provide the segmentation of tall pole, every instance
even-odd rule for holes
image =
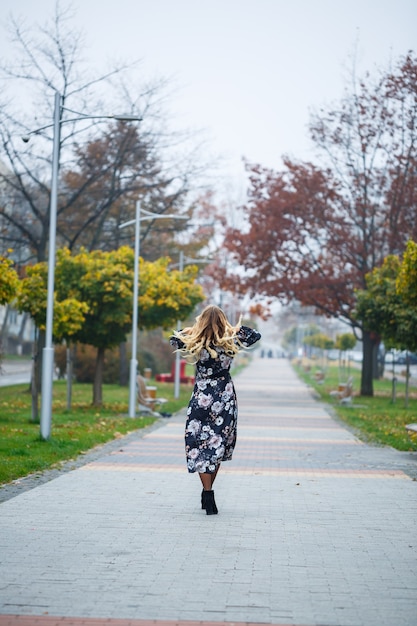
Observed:
[[[176,352],[175,368],[174,385],[174,397],[179,399],[180,391],[180,362],[181,356],[179,352]],[[181,249],[179,256],[179,271],[183,273],[184,259],[183,251]],[[181,323],[178,319],[177,324],[177,330],[180,330],[181,326]]]
[[[141,212],[140,202],[136,201],[136,215],[135,220],[131,220],[119,225],[119,228],[123,228],[135,223],[135,247],[134,270],[133,308],[132,323],[132,351],[130,365],[129,390],[129,417],[133,418],[136,417],[136,403],[137,387],[136,383],[137,373],[137,337],[138,315],[138,297],[139,275],[140,236],[140,221],[145,220],[168,219],[189,219],[185,216],[168,214],[159,214],[148,211],[144,209]]]
[[[130,366],[129,401],[129,417],[134,418],[136,415],[136,392],[137,364],[137,343],[138,321],[138,296],[139,274],[140,235],[140,201],[136,201],[135,233],[134,273],[133,298],[132,333],[132,342]]]
[[[42,127],[30,132],[27,136],[22,137],[23,142],[27,143],[31,134],[53,127],[52,173],[49,218],[49,245],[48,268],[47,303],[46,317],[45,346],[43,350],[42,365],[41,404],[41,413],[40,434],[42,439],[49,439],[51,434],[52,410],[53,373],[54,365],[54,352],[52,340],[53,334],[54,292],[57,214],[58,196],[58,186],[61,126],[61,114],[63,110],[61,94],[56,91],[54,99],[54,111],[53,124]],[[75,112],[78,116],[64,121],[70,122],[86,119],[114,119],[122,121],[141,121],[142,118],[130,115],[97,115],[93,116]]]
[[[40,428],[41,438],[45,440],[50,438],[51,433],[52,407],[53,370],[54,358],[54,351],[52,342],[53,326],[54,287],[55,263],[56,231],[58,192],[59,155],[60,145],[61,103],[61,94],[55,91],[53,135],[52,178],[51,183],[49,237],[48,276],[45,345],[43,350],[42,369],[41,402],[41,421]]]

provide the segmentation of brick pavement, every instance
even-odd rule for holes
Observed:
[[[240,409],[238,443],[232,463],[224,463],[215,486],[219,516],[206,516],[199,506],[200,488],[198,478],[186,473],[183,449],[184,413],[161,423],[161,427],[121,443],[116,450],[0,505],[0,626],[108,624],[115,626],[173,625],[266,623],[282,626],[417,626],[417,614],[416,455],[364,444],[334,419],[298,380],[285,360],[256,358],[236,379]]]

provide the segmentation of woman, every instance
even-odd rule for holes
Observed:
[[[217,475],[221,462],[231,460],[236,441],[237,415],[237,402],[234,386],[230,376],[230,368],[234,357],[240,349],[250,346],[261,338],[260,333],[239,323],[235,328],[229,323],[224,312],[218,306],[210,305],[197,317],[194,325],[176,332],[170,339],[170,344],[182,352],[196,359],[196,375],[194,389],[188,406],[185,436],[185,446],[188,472],[198,472],[203,486],[201,504],[207,515],[217,514],[218,510],[214,499],[213,484]]]

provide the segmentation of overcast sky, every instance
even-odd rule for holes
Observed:
[[[337,100],[342,95],[350,58],[356,47],[359,70],[371,70],[377,65],[384,65],[411,49],[417,52],[417,0],[411,0],[173,0],[73,0],[72,5],[76,13],[76,24],[84,31],[88,54],[93,65],[102,71],[108,59],[143,59],[142,70],[147,79],[156,75],[173,76],[179,88],[170,105],[180,127],[205,128],[214,153],[222,153],[226,160],[224,170],[235,180],[242,169],[241,158],[279,169],[282,153],[306,159],[310,156],[307,128],[310,108]],[[9,13],[43,24],[53,13],[55,0],[0,0],[0,12],[3,26]],[[0,42],[0,54],[8,56],[11,50],[3,32]]]

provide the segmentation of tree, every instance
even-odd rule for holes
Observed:
[[[397,293],[401,296],[405,304],[417,310],[417,243],[410,240],[407,245],[398,274],[396,284]],[[417,337],[413,337],[414,349],[417,349]]]
[[[357,341],[355,335],[352,333],[344,333],[340,335],[337,335],[335,343],[335,348],[339,350],[339,376],[349,376],[350,372],[350,357],[348,357],[348,368],[346,373],[346,352],[353,349]],[[344,360],[342,357],[343,353],[345,356]]]
[[[134,63],[116,65],[101,75],[93,74],[82,60],[81,36],[74,28],[71,11],[57,1],[55,14],[51,23],[28,31],[21,22],[11,18],[10,32],[15,44],[15,52],[12,62],[0,62],[0,76],[3,87],[0,99],[0,160],[0,203],[0,242],[15,249],[14,258],[21,264],[46,260],[48,253],[52,141],[53,97],[56,90],[62,95],[59,190],[57,225],[57,248],[65,245],[76,252],[83,246],[89,249],[116,249],[128,241],[131,231],[118,229],[120,224],[133,218],[137,197],[142,200],[144,207],[158,213],[187,211],[187,195],[203,165],[188,143],[189,136],[171,133],[166,128],[166,115],[160,104],[168,81],[159,80],[146,84],[138,79]],[[185,226],[170,225],[162,230],[158,224],[148,223],[142,230],[142,239],[148,238],[151,227],[155,237],[148,249],[142,245],[143,254],[160,256],[160,246]],[[122,122],[105,123],[87,118],[91,112],[98,117],[115,111],[141,114],[141,125]],[[44,334],[41,330],[39,334],[36,363],[41,368]],[[21,137],[41,128],[28,143],[23,143]],[[183,151],[182,159],[175,158],[173,144]],[[23,109],[16,103],[16,92],[24,105]]]
[[[356,344],[356,338],[353,333],[344,333],[340,335],[337,335],[335,345],[336,348],[342,352],[345,352],[353,349]]]
[[[89,303],[89,308],[83,328],[76,334],[76,339],[83,343],[89,343],[97,348],[97,358],[93,394],[93,404],[102,404],[102,373],[105,349],[115,346],[124,341],[131,328],[133,281],[133,251],[129,248],[123,247],[118,250],[109,252],[93,251],[87,259],[84,251],[72,258],[76,266],[84,267],[77,283],[72,285],[71,290],[78,290],[80,300]],[[186,317],[203,298],[202,290],[194,281],[197,271],[196,267],[188,267],[182,273],[177,270],[166,272],[170,259],[160,259],[153,263],[141,260],[139,276],[139,328],[151,328],[173,326],[176,320]],[[77,276],[77,270],[73,275]]]
[[[26,275],[22,280],[19,288],[18,299],[18,306],[20,311],[28,312],[39,330],[45,330],[46,317],[47,267],[46,263],[40,263],[27,268]],[[59,301],[54,293],[54,306],[53,335],[56,342],[60,342],[64,340],[70,341],[74,334],[78,332],[85,321],[85,315],[88,310],[86,303],[82,302],[71,296]],[[57,269],[60,269],[60,261],[58,261]]]
[[[19,310],[29,314],[39,330],[44,331],[46,322],[47,296],[47,263],[40,263],[26,268],[26,276],[21,280],[18,291],[17,305]],[[64,341],[69,345],[74,335],[83,325],[88,307],[86,303],[81,302],[72,296],[59,300],[54,293],[54,304],[53,335],[56,342]],[[32,395],[32,421],[37,422],[39,418],[39,406],[40,374],[37,359],[33,359],[31,391]],[[67,407],[70,408],[71,402],[72,378],[70,370],[67,379]]]
[[[14,269],[12,260],[0,255],[0,305],[4,305],[11,301],[16,296],[19,279],[17,273]]]
[[[393,348],[404,350],[417,350],[417,314],[416,299],[413,286],[415,267],[413,269],[413,260],[417,246],[411,240],[408,244],[402,262],[398,256],[390,255],[385,258],[381,267],[376,268],[366,276],[366,289],[357,291],[357,302],[355,308],[355,316],[362,321],[363,327],[371,333],[376,333],[381,336],[388,349]]]
[[[417,351],[417,252],[417,245],[414,241],[409,241],[405,251],[396,282],[396,289],[397,293],[402,299],[405,306],[401,312],[404,318],[402,324],[408,334],[407,345],[407,349]],[[410,362],[408,358],[407,363],[406,388],[406,395],[405,404],[408,408],[409,388]]]
[[[368,332],[380,335],[388,349],[393,348],[409,350],[417,350],[417,309],[415,305],[415,295],[412,285],[415,280],[412,260],[415,255],[416,245],[410,241],[407,246],[402,263],[397,255],[388,255],[380,268],[376,268],[366,276],[366,290],[358,290],[357,295],[357,301],[354,314],[362,321],[363,326]],[[406,406],[408,402],[409,376],[409,364],[408,362],[406,381]],[[395,388],[393,382],[393,400],[395,397]]]
[[[18,276],[13,267],[13,262],[9,259],[0,255],[0,305],[4,305],[13,300],[16,294],[18,285]],[[2,341],[0,341],[0,365],[2,360]],[[2,333],[0,336],[0,340],[2,339]]]
[[[334,341],[329,337],[323,333],[319,333],[311,335],[304,337],[304,343],[313,347],[319,348],[324,351],[332,349],[334,346]]]
[[[362,334],[363,346],[361,395],[373,395],[373,354],[380,338],[363,327],[353,313],[356,299],[355,289],[366,289],[365,275],[382,263],[385,255],[402,252],[408,239],[416,235],[417,129],[417,60],[411,53],[398,62],[393,71],[383,73],[374,80],[369,76],[347,92],[338,107],[320,111],[311,120],[311,133],[322,159],[321,164],[303,163],[286,157],[283,171],[275,172],[257,165],[248,167],[250,173],[248,201],[243,210],[247,220],[247,230],[229,229],[226,245],[246,272],[229,276],[227,283],[241,292],[275,297],[285,302],[297,300],[304,306],[311,306],[328,316],[341,317]]]
[[[299,326],[291,326],[284,334],[283,338],[283,342],[284,346],[290,349],[295,353],[299,349],[301,345],[306,343],[305,339],[311,336],[316,335],[320,333],[320,329],[314,324],[310,324],[307,326],[302,328]]]
[[[62,94],[62,116],[60,150],[61,173],[59,184],[57,243],[76,250],[81,247],[111,249],[121,246],[123,233],[117,229],[120,223],[132,218],[136,198],[140,197],[158,213],[179,210],[190,187],[190,180],[198,168],[197,160],[187,169],[168,157],[170,134],[154,120],[163,117],[159,102],[167,83],[161,80],[138,87],[133,64],[116,66],[102,75],[93,75],[83,62],[80,34],[74,30],[71,12],[57,2],[53,22],[32,32],[12,18],[10,28],[16,51],[13,63],[0,63],[0,73],[4,87],[0,104],[0,157],[6,165],[0,169],[1,195],[0,199],[1,239],[18,250],[20,262],[46,260],[48,240],[52,142],[53,96],[56,90]],[[141,125],[122,122],[103,124],[103,120],[79,119],[90,112],[97,116],[113,112],[116,106],[120,111],[141,114]],[[19,110],[12,94],[7,98],[6,86],[27,94],[24,110]],[[38,127],[45,127],[25,145],[21,142],[22,135],[28,135]],[[130,93],[127,83],[135,85],[135,93]],[[179,143],[178,137],[171,137],[172,143]],[[103,100],[103,86],[108,94]]]
[[[324,371],[326,365],[326,361],[325,356],[327,357],[327,351],[333,348],[335,342],[329,337],[323,333],[319,332],[306,336],[303,340],[304,344],[319,349],[321,353],[322,367]]]
[[[115,346],[124,341],[132,326],[133,271],[134,259],[133,251],[125,246],[113,252],[82,250],[73,256],[68,249],[58,250],[55,280],[56,285],[54,321],[54,337],[57,342],[66,339],[92,345],[97,348],[97,354],[93,392],[93,404],[98,405],[102,404],[102,378],[105,350]],[[204,297],[201,287],[195,283],[197,267],[189,266],[182,272],[175,270],[167,271],[170,260],[166,258],[152,263],[140,260],[139,309],[139,328],[173,327],[177,319],[186,318]],[[44,326],[46,315],[45,299],[47,280],[47,268],[44,262],[29,268],[19,302],[20,309],[29,311],[39,327]],[[68,308],[73,312],[68,315]]]
[[[417,327],[413,327],[417,321],[417,314],[414,307],[408,305],[397,290],[396,285],[401,265],[399,258],[393,255],[388,255],[380,268],[376,268],[366,276],[366,289],[357,291],[357,302],[355,308],[355,314],[361,321],[364,328],[370,332],[381,336],[387,348],[408,349],[413,349],[417,342],[415,338]]]
[[[61,201],[58,213],[58,240],[71,250],[76,251],[83,247],[89,250],[99,249],[106,250],[116,249],[127,242],[129,231],[119,229],[120,225],[133,217],[136,200],[140,199],[143,208],[158,214],[171,213],[191,214],[193,208],[186,205],[190,186],[187,178],[191,172],[174,171],[167,167],[165,160],[159,149],[157,135],[142,132],[143,121],[139,127],[120,122],[104,131],[100,136],[90,140],[85,144],[75,146],[75,160],[62,174],[62,186]],[[161,224],[156,221],[145,224],[141,231],[142,251],[153,260],[162,256],[162,250],[166,253],[178,232],[186,228],[184,224],[179,226],[173,222]]]

